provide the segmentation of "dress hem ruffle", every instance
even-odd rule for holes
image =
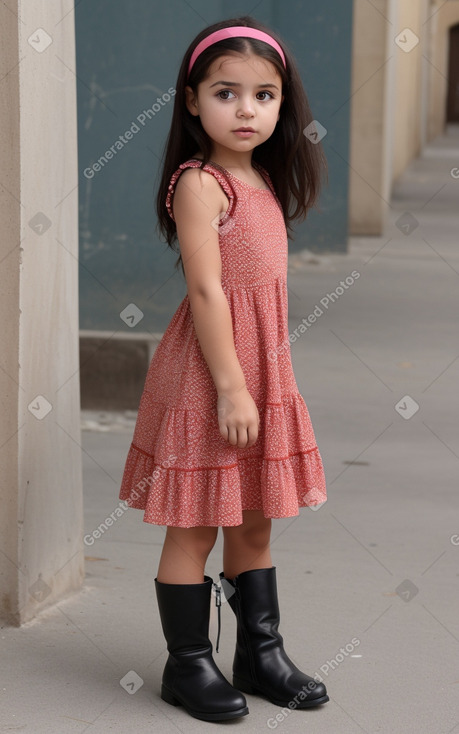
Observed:
[[[212,526],[224,527],[241,525],[243,521],[242,510],[261,510],[266,518],[281,518],[298,516],[300,507],[313,507],[323,504],[327,499],[322,460],[317,446],[308,450],[297,452],[285,458],[275,459],[259,456],[238,457],[237,462],[225,466],[182,468],[156,462],[154,457],[131,442],[127,458],[122,488],[119,497],[130,508],[144,510],[143,522],[165,526],[181,527]],[[241,500],[235,503],[234,499],[238,494]]]

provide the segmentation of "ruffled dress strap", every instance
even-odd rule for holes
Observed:
[[[198,168],[212,174],[217,179],[229,200],[229,205],[224,215],[219,221],[219,225],[223,224],[233,214],[237,201],[237,197],[236,192],[223,171],[209,162],[202,166],[202,161],[196,158],[192,158],[182,164],[178,168],[171,177],[165,202],[167,210],[171,218],[175,221],[172,208],[172,199],[177,181],[184,170],[188,168]]]

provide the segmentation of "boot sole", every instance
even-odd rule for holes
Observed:
[[[188,714],[195,718],[206,721],[223,721],[241,717],[249,713],[248,707],[244,707],[233,711],[219,712],[213,713],[199,712],[189,708],[184,702],[163,685],[161,687],[161,699],[173,706],[183,706]]]
[[[261,689],[255,687],[249,682],[233,676],[233,687],[242,692],[263,697],[273,703],[282,707],[286,707],[289,705],[289,701],[283,701],[273,698],[269,693],[265,692]],[[329,697],[326,693],[326,695],[313,699],[301,701],[296,707],[297,709],[311,708],[326,702],[329,701]]]

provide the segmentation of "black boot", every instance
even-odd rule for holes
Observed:
[[[243,692],[262,695],[277,705],[286,706],[293,701],[292,708],[308,708],[329,701],[325,685],[302,673],[288,657],[283,647],[283,638],[278,631],[279,619],[279,611],[276,581],[276,568],[272,568],[251,570],[241,573],[232,580],[226,579],[222,571],[220,577],[225,595],[237,618],[237,642],[233,665],[233,685]]]
[[[212,578],[205,576],[205,582],[198,584],[166,584],[155,579],[156,592],[162,627],[169,654],[162,677],[161,698],[173,706],[182,705],[191,716],[206,721],[216,721],[232,719],[248,714],[247,702],[243,694],[232,687],[217,667],[212,656],[212,644],[208,637]]]

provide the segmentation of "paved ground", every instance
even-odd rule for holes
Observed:
[[[259,698],[247,696],[251,715],[230,724],[242,732],[278,731],[317,734],[459,734],[459,644],[458,382],[459,372],[458,281],[459,182],[449,172],[459,165],[459,134],[453,131],[434,142],[403,176],[396,187],[384,238],[353,238],[349,254],[309,258],[291,257],[289,309],[291,331],[314,311],[320,316],[291,347],[297,382],[311,414],[328,481],[328,502],[315,512],[304,508],[298,517],[274,521],[272,550],[279,581],[282,631],[291,656],[307,673],[323,675],[331,701],[315,710],[286,712]],[[87,578],[83,590],[20,629],[3,628],[3,708],[0,731],[25,731],[39,734],[152,732],[168,733],[215,731],[215,724],[200,722],[161,701],[157,692],[167,653],[160,628],[153,583],[165,530],[142,522],[142,512],[130,508],[86,553]],[[83,428],[86,533],[91,533],[117,505],[118,488],[132,432],[133,415],[113,417],[84,414]],[[224,605],[221,650],[216,659],[223,672],[230,678],[235,628],[231,610]],[[220,570],[221,537],[206,570],[216,579]],[[144,682],[133,695],[119,683],[137,675]],[[335,289],[349,276],[348,288]]]

